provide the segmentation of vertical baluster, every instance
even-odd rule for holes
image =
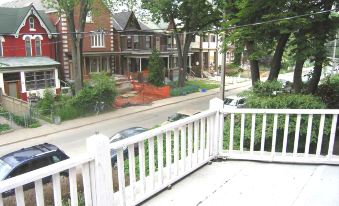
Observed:
[[[163,175],[163,134],[159,134],[157,137],[158,153],[158,184],[162,185],[163,183],[163,178],[164,180]]]
[[[192,147],[193,139],[192,141],[193,134],[192,132],[193,126],[191,122],[189,125],[188,123],[188,162],[189,160],[188,164],[188,168],[192,168]]]
[[[265,147],[266,130],[266,128],[267,115],[265,112],[263,115],[262,127],[261,142],[261,148],[260,146],[261,155],[264,155]]]
[[[322,114],[321,117],[320,121],[319,130],[317,144],[316,153],[316,157],[319,158],[321,151],[322,142],[323,136],[324,127],[325,119],[325,114]]]
[[[251,132],[251,136],[250,149],[250,153],[252,154],[254,150],[255,131],[255,127],[256,115],[254,112],[252,115],[252,119]]]
[[[289,122],[289,114],[286,114],[285,120],[284,131],[283,143],[282,156],[285,156],[286,154],[287,146],[288,138]]]
[[[60,175],[61,174],[57,173],[53,175],[52,174],[53,189],[54,201],[54,205],[57,206],[62,206],[61,190],[60,181]]]
[[[234,113],[231,114],[230,125],[230,133],[229,148],[229,153],[232,153],[233,151],[233,146],[234,142],[233,144],[234,140],[233,142],[234,134]]]
[[[179,172],[179,131],[180,130],[176,129],[174,131],[174,170],[175,176],[178,176]]]
[[[24,187],[20,186],[16,188],[15,187],[15,191],[16,205],[19,206],[25,206],[25,202],[24,197],[23,188]]]
[[[85,205],[88,206],[92,206],[91,186],[91,184],[90,179],[91,181],[90,172],[90,163],[86,163],[82,165],[82,173],[83,185],[84,193]],[[96,189],[94,188],[96,187],[92,186],[93,189]]]
[[[240,142],[240,151],[243,152],[244,139],[245,123],[245,114],[241,114],[241,127]]]
[[[273,132],[272,141],[271,156],[273,157],[275,154],[276,141],[277,131],[278,118],[278,114],[274,114],[274,119]]]
[[[201,138],[200,140],[201,160],[202,162],[205,158],[205,140],[206,124],[206,119],[204,118],[202,119],[201,120],[201,125],[200,123],[201,129],[200,127],[201,132],[200,130],[201,133],[200,138]]]
[[[78,204],[78,200],[77,185],[76,172],[76,168],[74,167],[75,168],[70,168],[69,171],[69,181],[71,202],[71,206],[77,206]]]
[[[125,206],[126,204],[126,199],[125,186],[125,182],[124,165],[124,158],[123,149],[118,149],[117,152],[117,156],[118,174],[119,189],[120,199],[120,205]]]
[[[331,159],[333,154],[333,150],[335,138],[336,129],[338,114],[334,114],[332,118],[332,121],[331,130],[329,143],[328,154],[328,159]]]
[[[154,137],[152,137],[148,139],[149,155],[149,177],[151,185],[151,189],[153,190],[155,186],[155,179],[154,174],[155,176],[155,165],[154,158],[155,160],[154,153]]]
[[[2,195],[1,193],[0,196],[0,206],[4,206]]]
[[[293,156],[296,156],[297,155],[298,145],[299,140],[300,126],[301,118],[301,114],[299,114],[297,115],[296,128],[295,134],[294,145],[293,152]]]
[[[134,201],[136,197],[136,188],[135,183],[136,183],[135,166],[135,148],[134,144],[128,146],[128,156],[129,172],[130,182],[130,186],[132,189],[133,194],[132,197]]]
[[[304,157],[308,157],[309,153],[310,144],[311,140],[312,126],[313,118],[313,114],[310,114],[308,118],[307,134],[306,137],[305,150]]]
[[[223,147],[224,131],[224,117],[223,113],[220,113],[219,118],[219,124],[220,128],[219,129],[219,136],[218,147],[219,153],[222,153],[223,151]]]
[[[139,153],[139,171],[140,181],[142,195],[146,193],[146,182],[145,165],[145,146],[144,141],[142,141],[138,143]]]
[[[213,136],[211,126],[211,117],[207,117],[206,122],[207,120],[206,125],[206,146],[205,153],[208,157],[210,154],[210,150],[211,152],[210,148],[211,144],[210,140],[212,137]]]
[[[194,124],[194,164],[197,164],[198,162],[198,152],[199,154],[198,150],[199,134],[199,121],[195,121]]]
[[[180,129],[181,135],[181,170],[183,171],[187,170],[185,169],[186,163],[185,165],[186,155],[186,126],[182,126]]]
[[[167,174],[168,180],[171,179],[171,163],[172,165],[171,160],[172,162],[171,157],[171,131],[167,131],[166,134],[166,164]]]
[[[35,192],[36,202],[37,206],[44,206],[44,199],[43,188],[42,179],[41,179],[34,181],[35,188]],[[0,205],[1,206],[1,203]]]

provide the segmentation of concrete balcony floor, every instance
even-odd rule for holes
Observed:
[[[281,164],[241,161],[229,161],[214,162],[210,165],[206,165],[196,171],[172,186],[172,190],[166,190],[160,193],[143,204],[145,206],[196,206],[241,205],[280,206],[295,206],[299,205],[312,206],[335,206],[339,205],[339,166],[319,165]]]

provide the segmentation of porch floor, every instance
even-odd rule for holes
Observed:
[[[205,206],[230,205],[251,205],[270,206],[275,205],[288,206],[292,205],[319,206],[323,205],[330,206],[335,206],[339,205],[339,166],[315,165],[285,164],[281,164],[241,161],[224,161],[220,162],[214,162],[210,165],[206,165],[174,185],[171,190],[166,190],[142,204],[145,206],[184,206],[198,205]]]

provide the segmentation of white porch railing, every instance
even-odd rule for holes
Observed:
[[[223,110],[223,101],[214,98],[210,103],[210,109],[188,118],[165,125],[112,144],[108,143],[108,138],[101,135],[94,135],[87,140],[88,155],[77,158],[74,158],[0,182],[0,194],[15,188],[16,205],[25,205],[25,199],[23,185],[34,182],[37,205],[44,205],[44,194],[42,190],[42,181],[44,177],[52,176],[54,205],[62,205],[62,199],[60,181],[60,172],[68,170],[69,174],[70,202],[72,206],[78,205],[78,188],[77,173],[82,175],[85,205],[105,206],[112,205],[134,205],[143,201],[192,172],[196,170],[211,160],[218,157],[224,157],[232,159],[258,160],[265,161],[339,164],[339,159],[333,152],[337,128],[337,119],[339,110],[265,110],[251,109]],[[117,151],[117,166],[112,168],[110,156],[110,148]],[[0,198],[0,206],[4,205],[5,198]]]

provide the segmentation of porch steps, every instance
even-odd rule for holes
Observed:
[[[131,91],[132,91],[132,85],[130,81],[126,76],[122,75],[116,75],[114,76],[117,88],[117,90],[118,94],[122,94],[127,93]]]

